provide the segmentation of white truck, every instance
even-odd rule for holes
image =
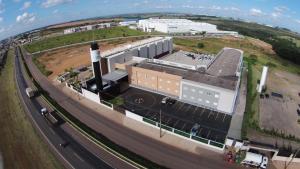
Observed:
[[[32,88],[28,87],[29,88],[25,88],[27,89],[25,90],[28,97],[30,98],[34,97],[35,93],[35,92]]]
[[[267,167],[268,161],[268,157],[264,156],[263,155],[250,152],[247,152],[245,158],[241,163],[242,164],[248,166],[254,167],[262,169],[266,169]]]

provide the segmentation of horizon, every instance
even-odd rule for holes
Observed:
[[[0,0],[0,39],[4,39],[21,33],[40,28],[61,23],[94,18],[98,18],[118,15],[135,14],[160,13],[181,13],[195,15],[200,15],[213,16],[225,18],[231,18],[248,22],[253,22],[268,26],[286,28],[294,32],[300,33],[300,15],[297,11],[297,6],[300,6],[300,2],[296,1],[291,1],[287,2],[283,0],[276,1],[266,0],[256,0],[249,2],[242,2],[235,0],[229,2],[225,1],[190,0],[186,1],[180,0],[176,0],[172,1],[168,0],[156,0],[150,1],[146,0],[142,1],[134,0],[115,0],[107,1],[109,0],[100,1],[92,0],[87,3],[80,0],[41,0],[36,1],[16,0],[11,1],[5,0]]]

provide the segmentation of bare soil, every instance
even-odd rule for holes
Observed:
[[[275,54],[275,53],[272,48],[272,45],[263,41],[262,41],[258,39],[253,38],[249,38],[249,42],[258,47],[263,49],[264,51],[265,52],[269,54]]]
[[[273,70],[269,72],[267,83],[267,88],[268,93],[274,92],[279,93],[283,95],[283,99],[271,96],[269,99],[260,99],[260,127],[268,129],[276,129],[279,131],[283,132],[287,135],[291,134],[299,138],[300,138],[300,124],[297,123],[298,118],[297,109],[300,109],[297,104],[300,104],[300,97],[297,95],[300,91],[300,77],[294,74],[289,73],[283,71]]]
[[[61,74],[67,69],[72,68],[76,68],[82,66],[87,66],[91,65],[90,56],[90,45],[80,45],[82,46],[77,46],[66,48],[56,50],[44,53],[40,56],[38,58],[39,61],[46,66],[46,69],[52,71],[53,73],[49,76],[48,77],[49,80],[55,80],[59,74]],[[99,43],[100,49],[101,52],[109,50],[119,45],[124,45],[127,43],[138,40],[135,38],[131,38],[124,40],[124,39],[116,41],[104,42]]]

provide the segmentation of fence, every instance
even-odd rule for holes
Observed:
[[[179,135],[186,138],[197,142],[203,145],[205,145],[216,149],[219,150],[223,151],[225,147],[224,143],[221,143],[204,138],[197,136],[193,136],[189,133],[187,133],[185,132],[171,127],[163,124],[161,124],[161,128],[166,130],[177,135]],[[140,117],[142,120],[138,120],[139,118],[133,118],[133,119],[158,127],[160,127],[160,124],[157,122],[147,118],[143,117],[140,116]],[[133,113],[126,110],[126,116],[132,118],[132,114],[134,114],[134,116],[139,116],[139,115]]]

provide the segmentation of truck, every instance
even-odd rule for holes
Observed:
[[[34,97],[35,93],[35,92],[32,88],[28,87],[29,88],[25,88],[27,89],[25,90],[28,97],[30,98]]]
[[[52,125],[56,125],[58,121],[57,118],[52,114],[55,113],[54,111],[50,112],[46,109],[48,108],[42,108],[41,111],[41,115],[43,115],[47,121],[49,121]]]
[[[250,152],[246,152],[246,154],[245,159],[240,163],[247,166],[249,166],[254,167],[262,169],[266,169],[267,167],[268,161],[268,157],[264,156],[263,155]]]

